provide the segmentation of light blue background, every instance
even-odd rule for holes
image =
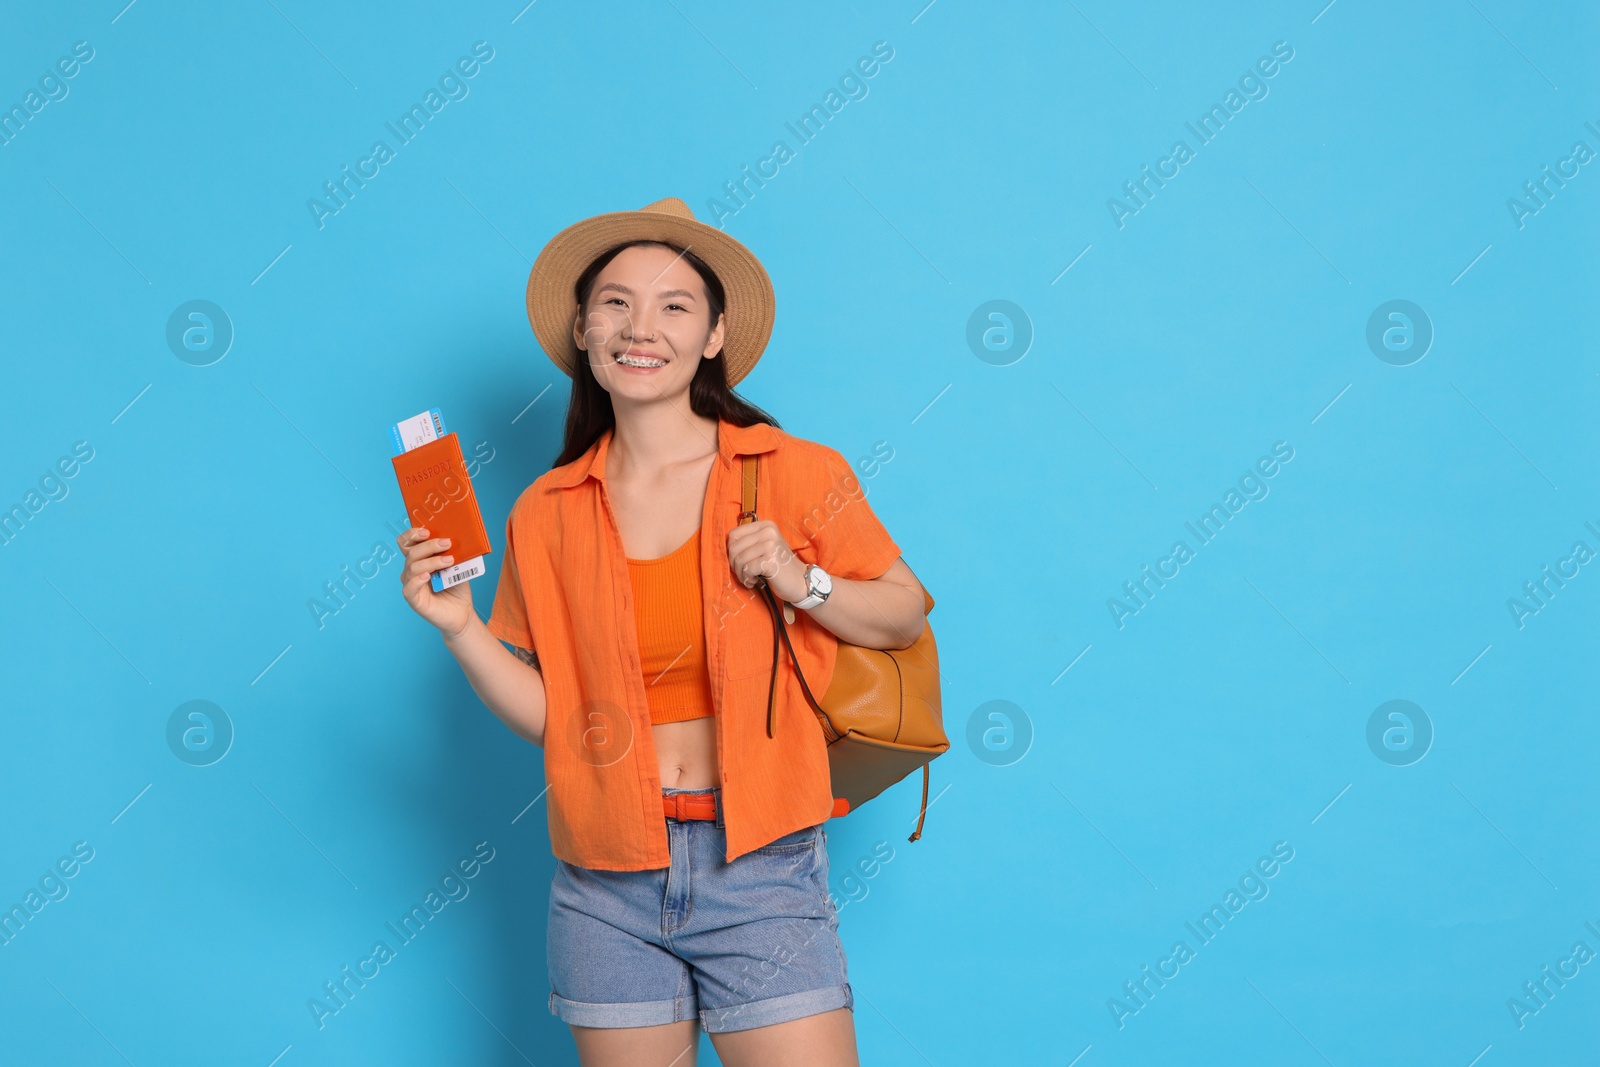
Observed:
[[[795,432],[858,458],[886,441],[894,456],[867,484],[872,503],[935,598],[950,752],[936,761],[925,838],[908,844],[920,783],[913,778],[828,829],[864,1063],[1195,1063],[1525,1065],[1578,1062],[1600,1042],[1600,964],[1590,963],[1519,1029],[1506,1002],[1600,926],[1595,642],[1600,565],[1590,564],[1519,629],[1506,602],[1600,523],[1595,457],[1598,164],[1590,163],[1520,229],[1505,203],[1580,140],[1600,151],[1596,15],[1585,4],[1187,4],[813,4],[791,14],[729,3],[386,5],[116,1],[18,7],[0,37],[0,103],[11,106],[79,39],[95,56],[0,154],[0,293],[8,417],[0,505],[10,509],[80,439],[95,455],[6,547],[0,904],[13,904],[80,839],[96,855],[0,954],[7,1061],[94,1064],[576,1063],[566,1027],[547,1013],[544,926],[550,858],[540,755],[481,707],[435,633],[402,602],[394,562],[319,630],[306,603],[401,522],[385,427],[435,404],[464,441],[493,449],[475,484],[491,531],[556,454],[568,380],[536,348],[521,301],[531,256],[569,222],[675,194],[711,220],[711,201],[883,40],[894,59],[725,225],[768,265],[779,299],[773,342],[741,390]],[[305,205],[478,40],[495,50],[470,87],[320,230]],[[471,888],[319,1031],[306,1004],[482,840],[496,851]],[[1295,458],[1136,615],[1118,629],[1106,604],[1278,440]],[[1120,230],[1105,203],[1158,158],[1278,40],[1295,57]],[[221,762],[193,768],[166,747],[167,717],[193,698],[220,704],[237,733]],[[225,359],[196,368],[166,347],[168,315],[193,298],[223,306],[237,334]],[[1391,298],[1425,308],[1436,336],[1421,362],[1391,367],[1366,347],[1367,317]],[[1436,734],[1421,762],[1391,767],[1366,745],[1368,715],[1391,698],[1419,704]],[[978,359],[964,338],[974,308],[1013,300],[1032,320],[1032,350],[1006,367]],[[1185,930],[1280,840],[1295,856],[1208,946]],[[969,717],[989,700],[1013,701],[1033,735],[1024,757],[997,767],[967,744]],[[1197,956],[1119,1029],[1107,1001],[1183,937]],[[895,851],[871,880],[843,878],[881,840]],[[500,556],[473,592],[486,616]]]

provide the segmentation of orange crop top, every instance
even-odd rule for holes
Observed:
[[[684,721],[714,715],[703,625],[703,606],[700,567],[700,534],[698,529],[686,543],[666,556],[647,560],[626,559],[633,592],[640,655],[651,719],[654,724]]]

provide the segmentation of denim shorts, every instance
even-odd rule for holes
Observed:
[[[843,1007],[854,1010],[836,908],[829,896],[826,834],[820,824],[790,833],[727,863],[725,831],[712,820],[665,819],[670,852],[670,867],[628,872],[587,869],[558,860],[550,891],[547,943],[551,1012],[570,1024],[589,1027],[641,1027],[698,1019],[706,1033],[728,1032],[776,1024]],[[665,786],[662,793],[713,793],[721,804],[720,788],[686,789]]]

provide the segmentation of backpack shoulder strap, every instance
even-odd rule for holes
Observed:
[[[750,455],[741,456],[743,472],[742,499],[742,510],[739,517],[739,523],[743,524],[755,520],[756,516],[757,486],[757,457]]]
[[[739,517],[739,525],[756,520],[758,457],[751,455],[741,456],[743,470],[742,497],[742,510]],[[795,609],[787,602],[783,602],[780,607],[786,623],[793,624],[795,620]]]

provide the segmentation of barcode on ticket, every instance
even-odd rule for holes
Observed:
[[[483,557],[480,556],[434,572],[432,585],[436,592],[486,573],[486,567]]]

